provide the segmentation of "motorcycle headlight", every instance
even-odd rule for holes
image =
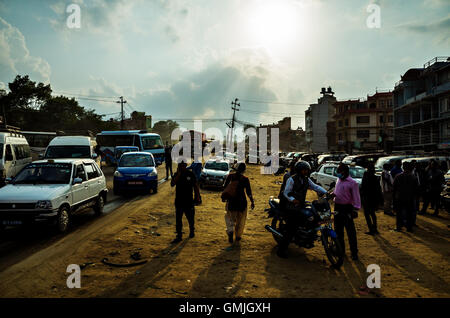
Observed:
[[[149,177],[157,176],[157,174],[156,170],[154,170],[147,175]]]
[[[123,177],[123,176],[119,171],[115,171],[114,173],[114,177]]]
[[[41,200],[43,201],[38,201],[36,204],[36,209],[51,209],[52,207],[52,205],[51,201],[47,200]]]

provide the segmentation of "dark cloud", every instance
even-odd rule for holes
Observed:
[[[247,96],[256,96],[261,99],[270,100],[276,100],[276,94],[269,89],[265,85],[266,78],[255,76],[248,76],[236,67],[214,64],[204,70],[185,79],[176,81],[168,89],[155,91],[150,93],[145,93],[137,94],[135,100],[141,110],[144,110],[155,117],[164,118],[191,118],[198,117],[221,118],[230,117],[230,102],[235,98]],[[261,111],[268,111],[268,105],[260,105]]]
[[[425,24],[423,23],[412,23],[401,25],[400,28],[410,32],[421,34],[425,34],[431,36],[435,38],[439,41],[450,43],[450,15],[443,19],[430,23]]]

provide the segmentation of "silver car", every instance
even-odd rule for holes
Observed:
[[[93,208],[97,215],[102,214],[107,195],[107,190],[105,177],[96,162],[91,159],[50,159],[37,161],[27,165],[12,179],[7,180],[8,184],[0,190],[0,228],[10,225],[19,225],[36,221],[50,220],[54,222],[56,229],[60,232],[65,232],[69,226],[71,218],[74,214],[87,208]]]
[[[200,177],[200,187],[211,186],[223,188],[225,181],[231,170],[230,163],[225,160],[208,160],[205,164],[202,170]]]
[[[338,163],[325,163],[318,168],[316,172],[311,173],[310,177],[312,181],[328,190],[332,185],[336,183],[338,179],[337,174],[337,169],[339,165]],[[360,186],[365,169],[359,166],[349,166],[350,177],[353,178]]]

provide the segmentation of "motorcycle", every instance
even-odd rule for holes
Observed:
[[[338,269],[342,266],[344,258],[344,254],[332,225],[333,223],[333,216],[338,212],[332,212],[328,201],[330,198],[328,195],[312,202],[306,201],[304,206],[306,216],[298,227],[292,241],[300,247],[309,249],[314,247],[314,242],[321,241],[328,259],[333,267]],[[271,233],[278,244],[280,244],[287,230],[286,216],[280,207],[280,200],[270,196],[269,202],[270,208],[265,210],[268,214],[268,217],[272,219],[271,225],[266,225],[265,229]]]

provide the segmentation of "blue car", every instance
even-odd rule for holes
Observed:
[[[152,154],[147,152],[127,152],[122,155],[118,163],[117,169],[114,174],[113,189],[114,194],[118,195],[126,192],[143,191],[157,193],[158,182],[158,178],[156,166],[154,158]]]

